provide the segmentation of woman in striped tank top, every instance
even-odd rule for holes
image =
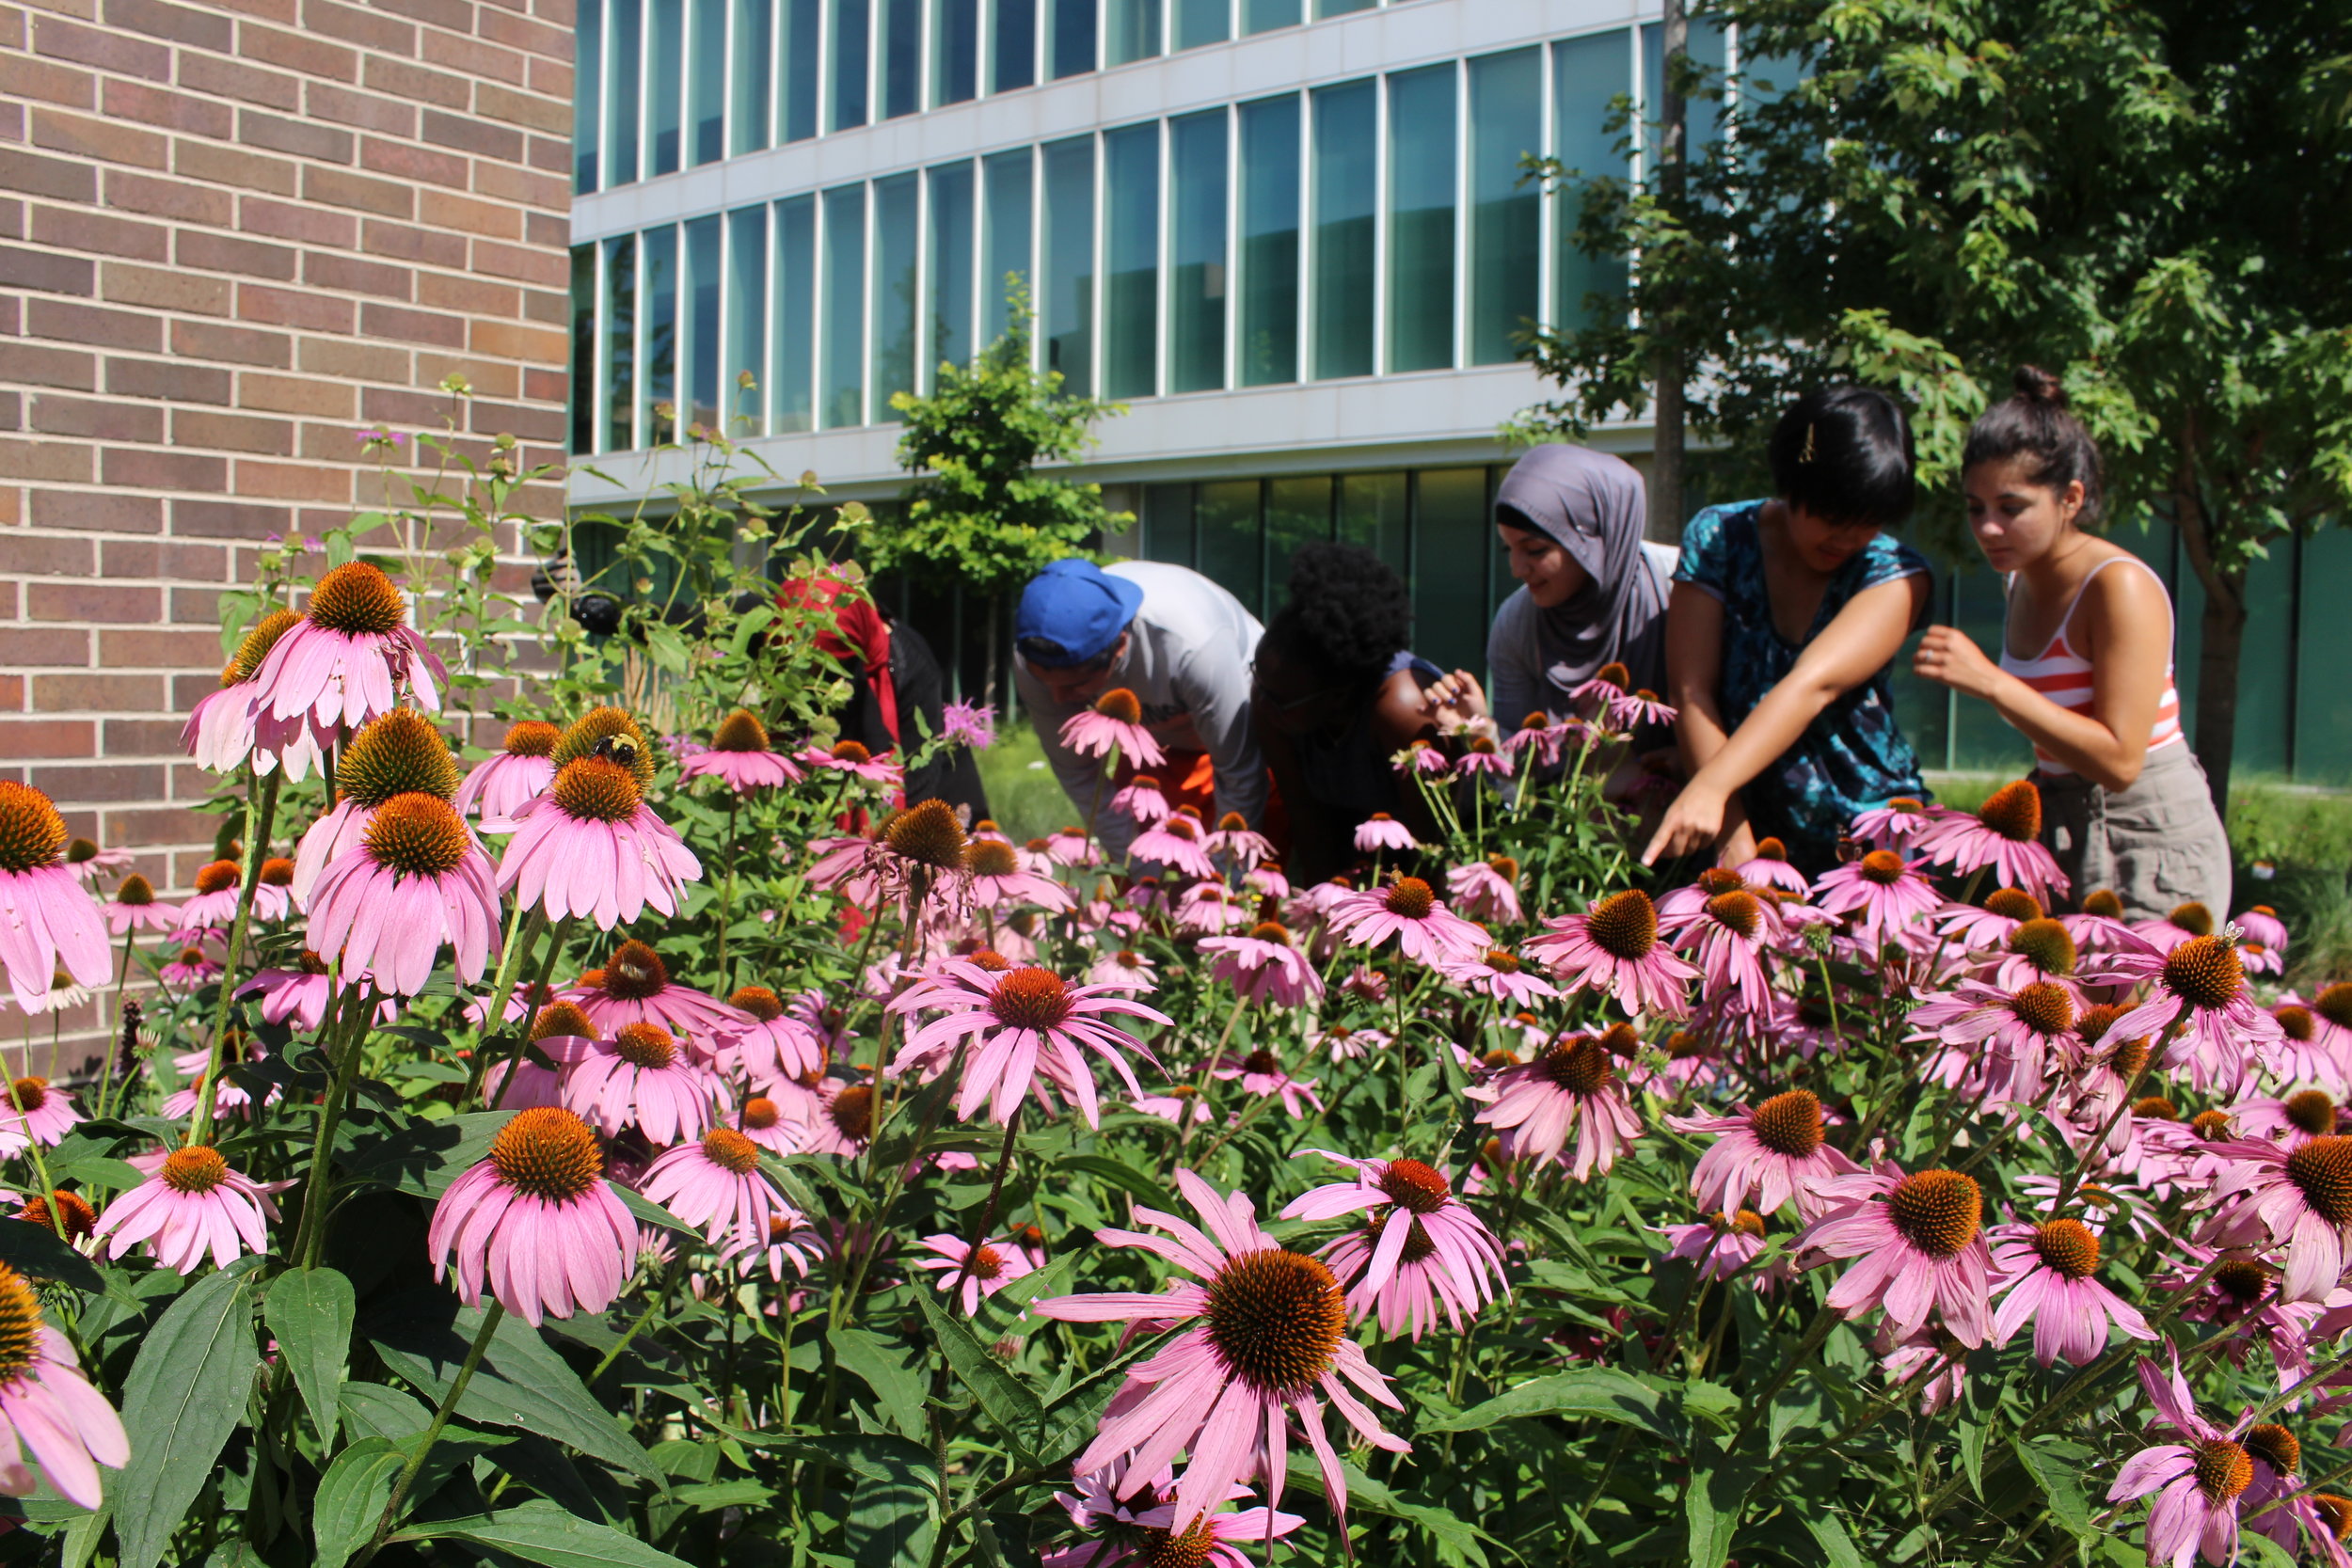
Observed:
[[[2004,641],[1997,664],[1955,627],[1931,628],[1914,659],[1916,673],[1988,702],[2033,744],[2044,810],[2042,835],[2080,895],[2111,888],[2130,919],[2157,918],[2187,901],[2226,910],[2232,887],[2231,850],[2202,770],[2183,735],[2172,667],[2173,612],[2165,585],[2139,559],[2087,530],[2099,519],[2100,454],[2083,425],[2068,411],[2057,378],[2029,366],[2016,372],[2016,394],[1987,410],[1973,425],[1963,453],[1963,484],[1972,530],[1990,564],[2009,579]]]

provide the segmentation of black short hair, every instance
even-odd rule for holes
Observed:
[[[1287,601],[1265,630],[1264,641],[1336,684],[1373,680],[1384,674],[1394,655],[1407,647],[1411,623],[1409,598],[1404,581],[1372,551],[1348,544],[1316,543],[1302,546],[1294,554]]]
[[[2059,491],[2078,481],[2084,487],[2084,503],[2076,520],[2085,525],[2097,521],[2103,498],[2102,461],[2097,445],[2078,419],[2069,411],[2059,377],[2030,365],[2019,367],[2013,374],[2014,395],[1993,404],[1971,425],[1963,452],[1963,471],[1980,463],[2026,458],[2029,483]]]
[[[1874,523],[1884,528],[1900,525],[1915,509],[1916,489],[1914,441],[1908,420],[1896,401],[1882,390],[1854,385],[1836,385],[1805,392],[1781,416],[1769,443],[1769,459],[1776,496],[1832,523]]]

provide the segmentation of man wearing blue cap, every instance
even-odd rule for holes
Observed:
[[[1108,690],[1124,688],[1137,697],[1145,725],[1169,756],[1159,776],[1171,800],[1179,799],[1190,774],[1214,772],[1214,809],[1202,812],[1210,827],[1226,813],[1237,813],[1258,829],[1266,807],[1267,775],[1250,723],[1251,661],[1263,628],[1233,595],[1196,571],[1167,563],[1125,561],[1104,569],[1083,559],[1066,559],[1050,564],[1025,586],[1015,619],[1015,682],[1053,769],[1082,819],[1093,816],[1098,835],[1114,857],[1122,857],[1137,828],[1123,816],[1096,809],[1102,794],[1103,766],[1066,748],[1059,739],[1063,724]]]

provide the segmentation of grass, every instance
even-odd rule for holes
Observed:
[[[1042,745],[1025,720],[1000,726],[996,743],[978,756],[978,766],[994,820],[1017,843],[1042,836],[1079,818],[1045,761]]]

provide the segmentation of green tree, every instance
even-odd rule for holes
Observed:
[[[1534,335],[1528,355],[1563,390],[1518,421],[1525,434],[1579,433],[1594,420],[1647,407],[1654,367],[1673,354],[1687,365],[1690,421],[1752,479],[1773,414],[1801,387],[1839,376],[1887,385],[1912,403],[1931,486],[1930,525],[1963,548],[1950,485],[1966,423],[2021,361],[2062,371],[2071,398],[2109,453],[2112,518],[2174,526],[2205,595],[2194,746],[2226,802],[2249,566],[2289,532],[2328,522],[2352,501],[2352,136],[2343,107],[2352,15],[2336,0],[2277,0],[2259,8],[2178,0],[1724,0],[1708,12],[1738,27],[1744,70],[1729,79],[1686,67],[1681,87],[1724,104],[1733,129],[1672,180],[1641,187],[1546,164],[1539,171],[1579,201],[1578,245],[1591,254],[1629,259],[1633,280],[1623,297],[1589,300],[1590,325]]]
[[[926,476],[910,488],[903,522],[875,528],[871,539],[875,569],[962,587],[986,601],[987,686],[993,695],[998,674],[1000,613],[1005,598],[1052,561],[1082,552],[1093,537],[1121,530],[1131,517],[1105,509],[1100,486],[1037,472],[1037,466],[1074,464],[1095,444],[1091,426],[1102,418],[1123,414],[1126,406],[1064,393],[1060,372],[1032,368],[1032,312],[1026,287],[1016,273],[1008,277],[1008,326],[968,367],[944,361],[931,397],[895,394],[891,404],[906,420],[897,456],[904,468]]]

